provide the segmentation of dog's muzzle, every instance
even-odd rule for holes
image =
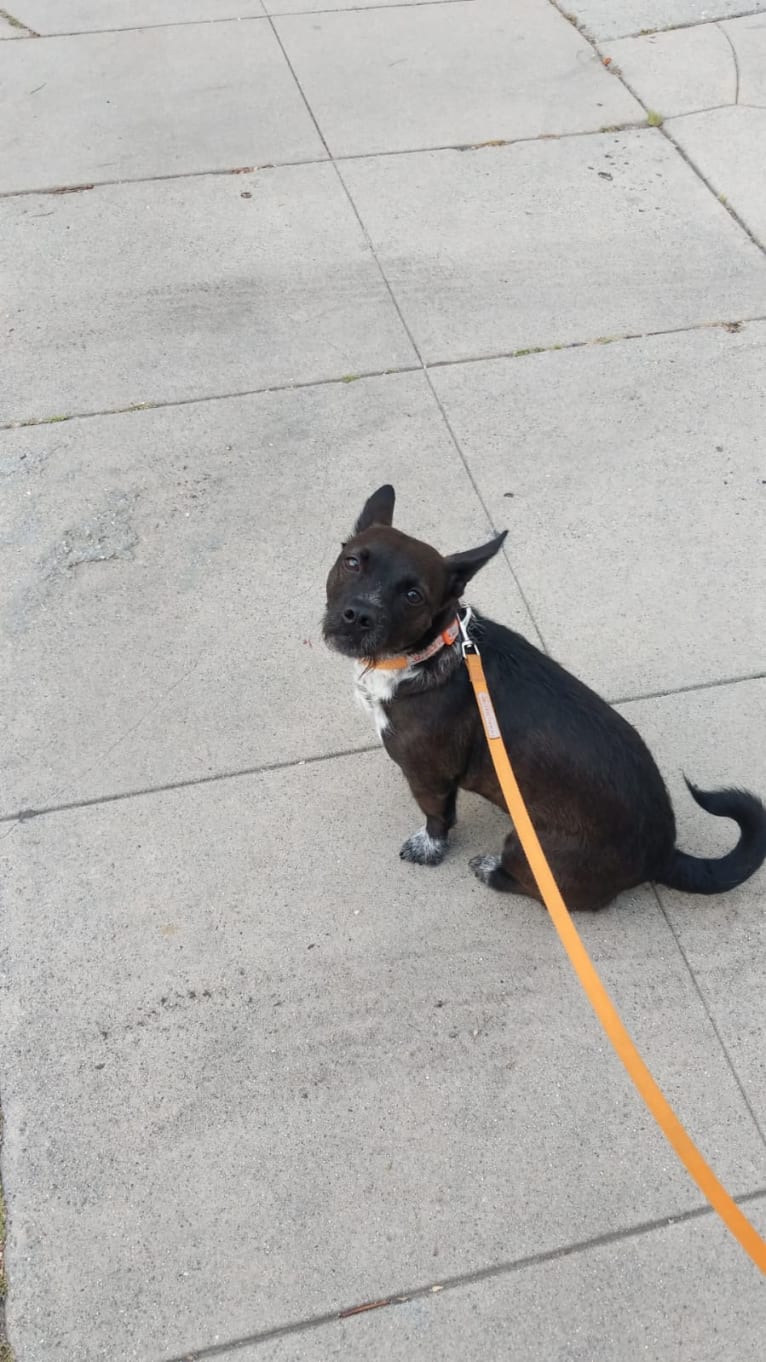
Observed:
[[[328,645],[337,651],[352,657],[365,657],[374,656],[383,650],[386,640],[387,619],[380,607],[363,598],[354,598],[327,609],[323,624],[323,635]]]

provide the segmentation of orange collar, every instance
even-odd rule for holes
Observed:
[[[382,659],[377,661],[368,658],[366,667],[370,670],[402,670],[429,659],[444,647],[451,647],[456,641],[460,633],[460,626],[457,617],[450,626],[439,634],[427,648],[420,652]]]

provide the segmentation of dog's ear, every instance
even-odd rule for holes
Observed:
[[[367,500],[354,528],[354,533],[360,533],[374,525],[391,526],[393,518],[395,499],[395,494],[393,486],[386,484],[377,489]]]
[[[456,598],[462,595],[466,585],[473,577],[500,550],[508,531],[503,531],[497,537],[480,547],[446,557],[445,562],[447,570],[447,597]]]

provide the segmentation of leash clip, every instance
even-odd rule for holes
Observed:
[[[475,655],[480,656],[478,648],[475,642],[470,638],[467,627],[472,617],[473,613],[469,605],[458,610],[457,617],[461,635],[461,641],[462,655],[464,660],[469,653]]]

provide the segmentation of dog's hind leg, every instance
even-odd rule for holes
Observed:
[[[605,865],[602,869],[601,878],[593,857],[586,856],[578,838],[566,833],[546,833],[544,829],[538,829],[550,867],[559,889],[570,911],[596,911],[608,905],[622,886],[612,882]],[[501,856],[487,855],[474,857],[470,862],[471,868],[481,881],[496,891],[514,893],[542,901],[540,893],[515,830],[507,836]]]
[[[440,789],[425,789],[414,785],[410,781],[410,787],[418,805],[426,816],[426,824],[409,838],[400,849],[400,857],[404,860],[423,865],[437,865],[443,860],[447,847],[448,834],[456,820],[457,785],[451,784]]]
[[[500,892],[511,893],[540,900],[540,895],[530,871],[516,833],[511,830],[506,839],[502,855],[486,854],[473,857],[469,862],[470,867],[481,882]],[[522,877],[518,876],[521,869]]]

